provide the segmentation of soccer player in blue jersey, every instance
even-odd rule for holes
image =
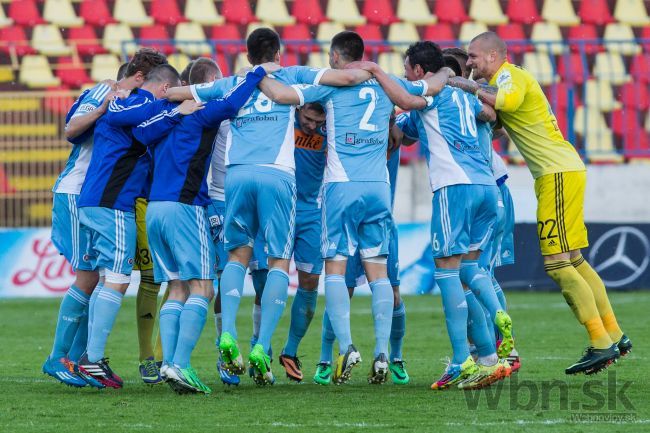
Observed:
[[[128,98],[111,102],[105,115],[100,118],[95,129],[95,144],[85,181],[82,186],[78,202],[80,228],[88,237],[84,261],[90,263],[93,269],[102,269],[105,273],[103,280],[94,291],[89,303],[89,334],[87,347],[79,362],[79,370],[108,387],[122,388],[122,379],[112,372],[104,355],[106,341],[111,331],[125,292],[129,284],[135,250],[135,226],[134,207],[136,198],[144,188],[150,165],[150,155],[144,142],[151,142],[156,138],[160,139],[179,121],[183,114],[190,114],[201,107],[198,103],[185,103],[179,106],[166,100],[154,101],[165,95],[167,88],[180,85],[179,75],[173,67],[163,64],[151,70],[141,88],[134,90]],[[139,124],[136,132],[131,129]]]
[[[123,77],[118,76],[118,83],[107,79],[81,94],[66,116],[65,136],[73,145],[69,158],[53,189],[54,195],[52,221],[52,242],[71,264],[76,274],[75,281],[62,300],[56,327],[53,349],[43,366],[43,372],[69,385],[76,386],[85,386],[86,382],[75,371],[76,364],[86,347],[89,298],[99,279],[99,273],[82,260],[86,239],[84,233],[79,230],[79,219],[77,205],[78,198],[90,161],[93,149],[93,134],[96,121],[105,113],[109,103],[120,91],[128,91],[141,86],[148,72],[156,66],[166,62],[165,56],[153,50],[145,48],[139,50],[125,67]],[[87,378],[95,385],[100,385],[91,378]]]
[[[204,326],[210,301],[214,293],[213,281],[215,277],[215,257],[213,245],[209,238],[209,224],[205,207],[210,203],[206,180],[214,143],[221,121],[234,116],[245,103],[267,72],[273,72],[279,69],[278,65],[271,63],[253,68],[222,100],[212,100],[205,105],[204,109],[184,118],[163,141],[153,148],[154,160],[154,171],[147,215],[147,229],[153,254],[155,279],[158,283],[169,282],[169,296],[161,310],[160,329],[163,348],[163,365],[161,373],[176,392],[194,392],[211,393],[210,388],[203,384],[190,364],[190,357]]]
[[[293,251],[296,193],[295,189],[294,128],[295,105],[278,104],[261,91],[256,91],[231,122],[226,148],[225,164],[227,168],[225,185],[226,207],[224,241],[229,257],[221,278],[222,332],[220,343],[221,355],[227,369],[233,374],[243,374],[244,365],[237,341],[235,321],[243,288],[244,276],[251,257],[253,244],[259,230],[263,234],[268,254],[269,270],[261,301],[261,323],[259,337],[249,356],[249,361],[255,372],[254,378],[259,385],[274,383],[269,354],[271,337],[284,310],[287,298],[289,261]],[[306,67],[288,67],[276,72],[270,81],[292,85],[325,82],[329,84],[354,84],[370,77],[365,71],[341,71],[317,70]],[[280,63],[280,38],[272,29],[262,28],[252,32],[247,41],[249,62],[254,65],[271,61]],[[238,81],[237,77],[231,77],[205,85],[191,86],[190,91],[195,98],[205,101],[220,97]],[[302,97],[302,91],[295,86],[293,92],[299,96],[298,106],[310,101]]]
[[[448,331],[453,348],[453,358],[438,381],[432,385],[432,389],[445,389],[453,385],[466,389],[486,386],[504,376],[511,369],[507,361],[499,361],[492,342],[483,310],[471,290],[463,290],[463,283],[470,287],[482,279],[477,277],[480,273],[477,261],[489,238],[496,218],[497,190],[490,166],[478,140],[476,120],[490,122],[496,119],[495,111],[485,106],[474,96],[447,86],[434,98],[414,98],[397,86],[374,64],[368,67],[395,103],[404,109],[415,110],[409,117],[411,124],[403,127],[411,138],[417,136],[429,151],[427,157],[431,187],[433,192],[432,248],[436,266],[436,280],[441,290]],[[431,42],[419,42],[410,46],[406,53],[405,70],[407,78],[416,79],[442,68],[444,64],[441,48]],[[511,320],[505,311],[499,311],[494,320],[506,336],[510,331]],[[479,351],[478,366],[470,356],[467,338],[468,314],[471,319],[470,334]]]

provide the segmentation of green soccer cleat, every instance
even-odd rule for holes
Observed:
[[[208,394],[212,393],[211,389],[201,382],[195,370],[191,367],[183,369],[177,366],[163,366],[161,373],[174,392],[178,394],[199,393]]]
[[[477,373],[479,368],[470,355],[461,365],[453,365],[450,360],[447,360],[447,366],[439,379],[431,385],[431,390],[444,390],[459,383],[469,377]]]
[[[274,385],[275,380],[271,370],[271,359],[265,352],[263,346],[260,344],[256,344],[251,351],[249,355],[249,362],[254,371],[254,376],[253,378],[257,385],[263,386],[268,385]]]
[[[507,358],[514,348],[514,339],[512,335],[512,321],[509,315],[504,310],[498,310],[494,321],[502,336],[501,344],[499,346],[497,350],[497,354],[499,358]]]
[[[480,389],[488,386],[504,377],[505,374],[503,365],[500,361],[491,366],[487,366],[479,364],[476,372],[472,375],[463,380],[458,383],[458,388],[463,390]]]
[[[329,385],[332,380],[332,372],[333,374],[332,368],[329,362],[322,362],[317,365],[317,369],[315,374],[313,380],[316,384],[325,385]]]
[[[350,379],[352,368],[362,361],[360,353],[356,350],[355,346],[350,344],[345,354],[339,355],[336,362],[336,368],[333,375],[333,380],[335,384],[341,384],[345,383]]]
[[[219,350],[224,364],[224,368],[231,374],[240,375],[245,372],[245,368],[242,356],[238,346],[237,342],[231,334],[225,331],[220,337]]]
[[[616,343],[613,344],[613,345],[605,349],[597,349],[592,347],[588,347],[579,361],[568,367],[564,372],[568,375],[573,375],[582,373],[589,375],[597,373],[605,369],[620,357],[620,353]]]
[[[204,394],[211,394],[212,390],[200,380],[196,371],[195,371],[191,366],[185,369],[179,369],[183,374],[196,389]]]
[[[410,382],[410,378],[405,368],[405,361],[398,359],[394,359],[389,366],[393,383],[399,385],[405,385]]]

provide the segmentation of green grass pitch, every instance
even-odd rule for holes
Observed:
[[[576,322],[560,293],[508,293],[508,300],[523,364],[522,370],[514,377],[481,392],[432,391],[428,388],[445,366],[438,361],[450,353],[439,297],[406,297],[407,331],[403,353],[413,382],[406,386],[370,386],[366,381],[374,344],[369,297],[357,297],[352,302],[352,323],[354,340],[364,359],[348,385],[323,387],[310,383],[319,354],[323,299],[319,300],[318,313],[299,351],[307,380],[302,384],[289,383],[276,360],[288,330],[289,316],[287,309],[274,338],[276,385],[258,389],[247,376],[238,388],[225,388],[218,380],[215,369],[214,325],[211,315],[193,357],[193,365],[214,392],[209,396],[192,395],[176,396],[165,384],[150,388],[140,383],[137,371],[137,347],[134,316],[135,299],[126,299],[107,348],[113,368],[126,380],[123,390],[71,389],[41,374],[41,365],[50,350],[59,300],[0,300],[1,335],[0,366],[0,432],[248,432],[287,431],[304,432],[390,431],[501,432],[509,431],[614,432],[650,432],[650,380],[642,371],[650,355],[648,347],[648,311],[650,292],[612,293],[611,298],[620,323],[635,345],[634,352],[603,374],[590,377],[565,377],[564,368],[579,357],[586,343],[586,334]],[[238,321],[242,345],[246,349],[251,327],[251,298],[243,299]]]

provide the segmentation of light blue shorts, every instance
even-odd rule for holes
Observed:
[[[154,260],[154,280],[159,283],[174,280],[186,281],[195,279],[210,280],[216,278],[216,258],[213,243],[210,238],[210,227],[205,207],[167,201],[153,201],[149,203],[146,218],[146,223],[150,249]]]
[[[390,189],[388,183],[382,182],[339,182],[326,184],[323,190],[323,208],[324,228],[321,244],[321,251],[324,259],[333,258],[338,255],[348,257],[353,256],[358,249],[362,259],[388,255],[390,236],[393,224],[392,215],[390,209]]]
[[[471,251],[484,250],[490,241],[497,217],[498,186],[476,185],[451,185],[435,191],[432,201],[432,219],[431,223],[432,249],[434,258],[448,257],[460,254],[466,254]]]
[[[316,208],[312,209],[302,209],[297,211],[296,218],[296,232],[294,252],[294,259],[297,270],[316,275],[321,275],[323,267],[323,261],[320,249],[320,243],[322,232],[322,213],[321,209]]]
[[[130,275],[132,272],[136,247],[136,232],[135,213],[101,207],[80,207],[79,212],[80,229],[88,239],[83,258],[84,262],[89,264],[93,270],[105,269],[117,274]]]
[[[265,244],[263,233],[259,230],[254,242],[252,255],[251,259],[249,263],[249,267],[250,271],[263,270],[268,269],[268,256]]]
[[[226,252],[244,246],[254,247],[256,236],[260,230],[268,256],[280,259],[290,259],[292,254],[295,230],[296,200],[295,176],[275,168],[246,165],[235,165],[228,168],[225,182],[226,208],[224,242]]]
[[[398,232],[396,224],[393,224],[389,246],[389,252],[387,260],[387,273],[392,287],[400,287],[399,269]],[[360,256],[358,251],[354,256],[348,258],[345,278],[347,287],[355,287],[364,283],[365,273]]]
[[[79,216],[78,212],[77,203],[78,195],[74,194],[54,193],[52,215],[52,232],[51,236],[52,242],[61,254],[65,257],[75,270],[92,270],[92,264],[83,260],[83,256],[88,243],[87,233],[80,230]]]
[[[504,265],[514,264],[515,260],[514,237],[515,219],[514,204],[508,186],[504,182],[499,188],[503,205],[503,216],[499,224],[501,232],[501,237],[498,251],[495,255],[495,268]]]

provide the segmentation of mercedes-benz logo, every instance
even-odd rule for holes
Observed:
[[[644,233],[636,228],[628,226],[623,226],[609,230],[598,239],[589,252],[589,260],[594,268],[601,276],[606,286],[613,287],[620,287],[635,281],[647,268],[650,261],[650,243]],[[634,242],[640,243],[639,248],[635,250],[635,255],[641,256],[632,258],[628,255],[632,250],[629,244]],[[606,258],[606,250],[614,247],[614,253]],[[608,276],[603,278],[603,273]],[[608,245],[610,248],[603,248]]]

